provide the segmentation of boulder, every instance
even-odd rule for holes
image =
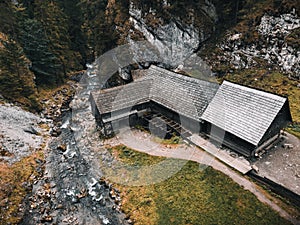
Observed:
[[[25,132],[36,135],[40,134],[39,133],[33,126],[29,126],[29,127],[23,129],[24,131]]]

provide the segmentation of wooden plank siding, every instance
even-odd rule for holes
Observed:
[[[284,104],[284,105],[276,116],[272,123],[267,130],[258,145],[259,146],[261,145],[269,139],[276,135],[276,134],[280,133],[281,129],[286,126],[290,122],[292,122],[292,119],[289,108],[289,104],[288,99]]]

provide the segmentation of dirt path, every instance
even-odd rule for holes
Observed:
[[[254,194],[260,201],[270,206],[274,210],[278,212],[281,216],[290,221],[294,224],[300,224],[300,221],[296,220],[296,215],[291,215],[277,204],[278,200],[273,197],[267,193],[260,187],[254,183],[247,179],[248,178],[235,171],[216,159],[206,152],[194,146],[189,145],[185,144],[177,145],[166,145],[159,143],[153,139],[151,135],[141,131],[135,130],[125,130],[120,132],[114,139],[106,140],[105,144],[116,145],[123,144],[133,149],[155,156],[160,156],[176,158],[189,160],[194,161],[207,166],[210,166],[219,171],[227,175],[237,183]],[[199,169],[203,168],[205,167],[201,167]]]

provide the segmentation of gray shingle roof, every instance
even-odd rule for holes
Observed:
[[[185,76],[154,66],[151,66],[147,72],[147,77],[151,78],[153,82],[150,94],[153,101],[158,103],[172,110],[197,121],[199,121],[201,116],[206,108],[208,104],[212,99],[216,92],[219,86],[217,83],[214,83]]]
[[[98,91],[92,92],[92,95],[95,101],[96,105],[98,109],[101,114],[109,113],[110,112],[132,107],[136,105],[144,103],[149,101],[151,82],[150,78],[149,80],[140,80],[126,85],[118,86],[113,88],[105,89]]]
[[[264,135],[274,119],[287,100],[286,98],[236,84],[226,81],[224,81],[218,90],[215,96],[206,109],[201,118],[245,140],[257,146],[261,139]]]
[[[152,65],[147,71],[146,75],[129,84],[108,89],[92,92],[93,98],[94,98],[98,109],[101,114],[103,114],[131,107],[138,104],[147,102],[151,100],[183,115],[199,121],[200,117],[218,89],[218,84],[181,75]]]

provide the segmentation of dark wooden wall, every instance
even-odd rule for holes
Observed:
[[[287,126],[288,123],[293,121],[292,120],[290,112],[289,105],[288,101],[286,101],[284,105],[277,115],[268,129],[259,144],[259,145],[263,144],[266,141],[271,138],[280,133],[280,130]]]
[[[255,146],[252,144],[230,133],[225,131],[222,129],[207,122],[204,123],[208,124],[203,128],[207,129],[202,132],[212,139],[210,140],[217,143],[214,144],[225,146],[247,157],[251,157],[252,153],[255,149]]]
[[[154,102],[151,103],[151,108],[153,112],[158,112],[172,120],[179,124],[190,131],[194,133],[200,133],[203,128],[201,127],[205,125],[205,124],[185,116],[181,115],[178,114],[178,113],[171,110],[161,105]]]

